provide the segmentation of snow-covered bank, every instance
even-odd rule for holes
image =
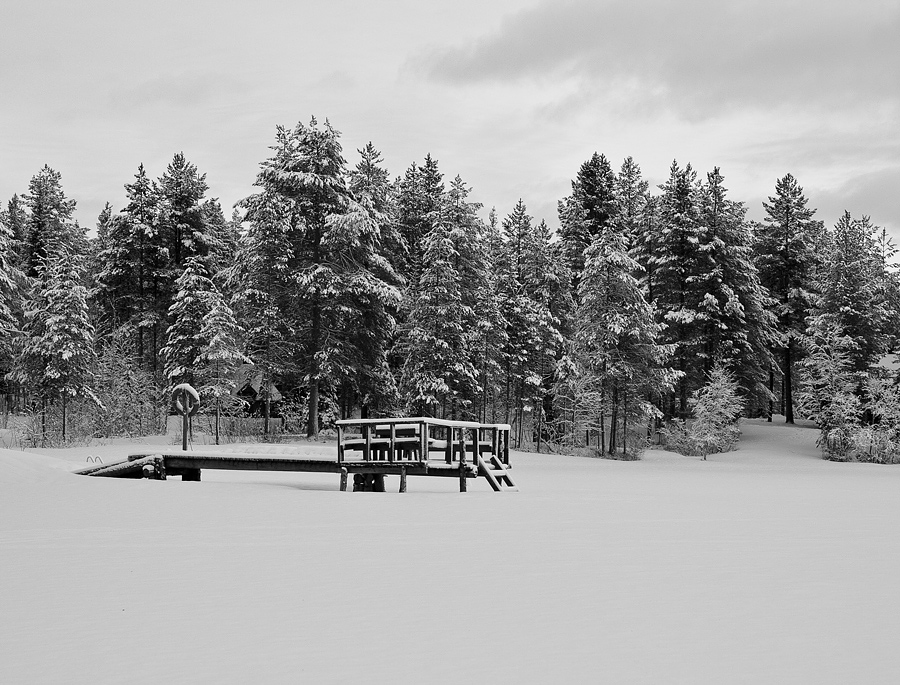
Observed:
[[[481,481],[460,495],[451,479],[410,479],[408,493],[369,493],[340,493],[334,475],[205,472],[201,483],[93,479],[66,474],[92,452],[0,453],[0,683],[494,682],[781,683],[897,682],[900,659],[890,640],[900,629],[900,598],[894,578],[900,559],[896,522],[900,519],[900,470],[894,467],[823,462],[814,448],[815,430],[749,422],[738,452],[712,456],[708,463],[653,450],[640,463],[513,453],[514,475],[521,493],[494,494]]]

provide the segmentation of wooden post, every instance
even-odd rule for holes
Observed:
[[[343,432],[343,426],[339,424],[337,425],[338,459],[338,464],[342,463],[344,459]],[[346,487],[343,487],[342,490],[346,490]]]
[[[391,464],[394,460],[394,456],[396,440],[396,424],[392,419],[389,425],[390,429],[390,440],[389,445],[388,460]]]
[[[445,429],[446,444],[445,455],[445,459],[447,464],[452,464],[453,444],[453,430],[452,426],[446,426]]]
[[[189,431],[189,421],[188,398],[188,393],[184,389],[181,393],[183,407],[182,414],[182,450],[187,452],[187,447]]]
[[[340,491],[344,493],[347,489],[348,481],[348,472],[347,468],[343,467],[341,468],[340,483]]]
[[[365,440],[364,450],[363,455],[364,461],[369,461],[371,458],[371,428],[369,424],[363,424],[362,427]]]
[[[406,468],[402,466],[400,474],[400,483],[399,492],[403,493],[407,492],[407,477]]]
[[[459,449],[460,453],[459,458],[459,468],[460,488],[460,492],[467,492],[466,472],[465,468],[466,464],[465,447],[465,429],[461,427],[459,429]]]
[[[428,422],[422,421],[419,426],[420,436],[420,460],[422,464],[427,463],[428,455]]]

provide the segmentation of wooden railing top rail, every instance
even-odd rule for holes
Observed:
[[[339,426],[356,425],[375,425],[408,424],[425,423],[444,427],[463,428],[497,428],[501,430],[511,430],[510,424],[493,424],[465,421],[457,421],[442,419],[431,417],[402,417],[400,418],[380,418],[358,419],[345,419],[334,422]]]

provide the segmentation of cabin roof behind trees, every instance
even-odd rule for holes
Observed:
[[[234,394],[243,397],[251,396],[255,400],[261,400],[265,399],[265,393],[261,392],[263,387],[263,372],[257,367],[251,364],[242,364],[235,372],[235,387]],[[282,400],[282,395],[276,386],[270,380],[267,384],[269,391],[269,397],[272,402],[276,402]]]

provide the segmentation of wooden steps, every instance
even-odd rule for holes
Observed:
[[[495,492],[508,491],[518,491],[517,487],[513,481],[506,467],[497,455],[491,454],[487,461],[479,455],[477,459],[479,475],[484,477]]]

